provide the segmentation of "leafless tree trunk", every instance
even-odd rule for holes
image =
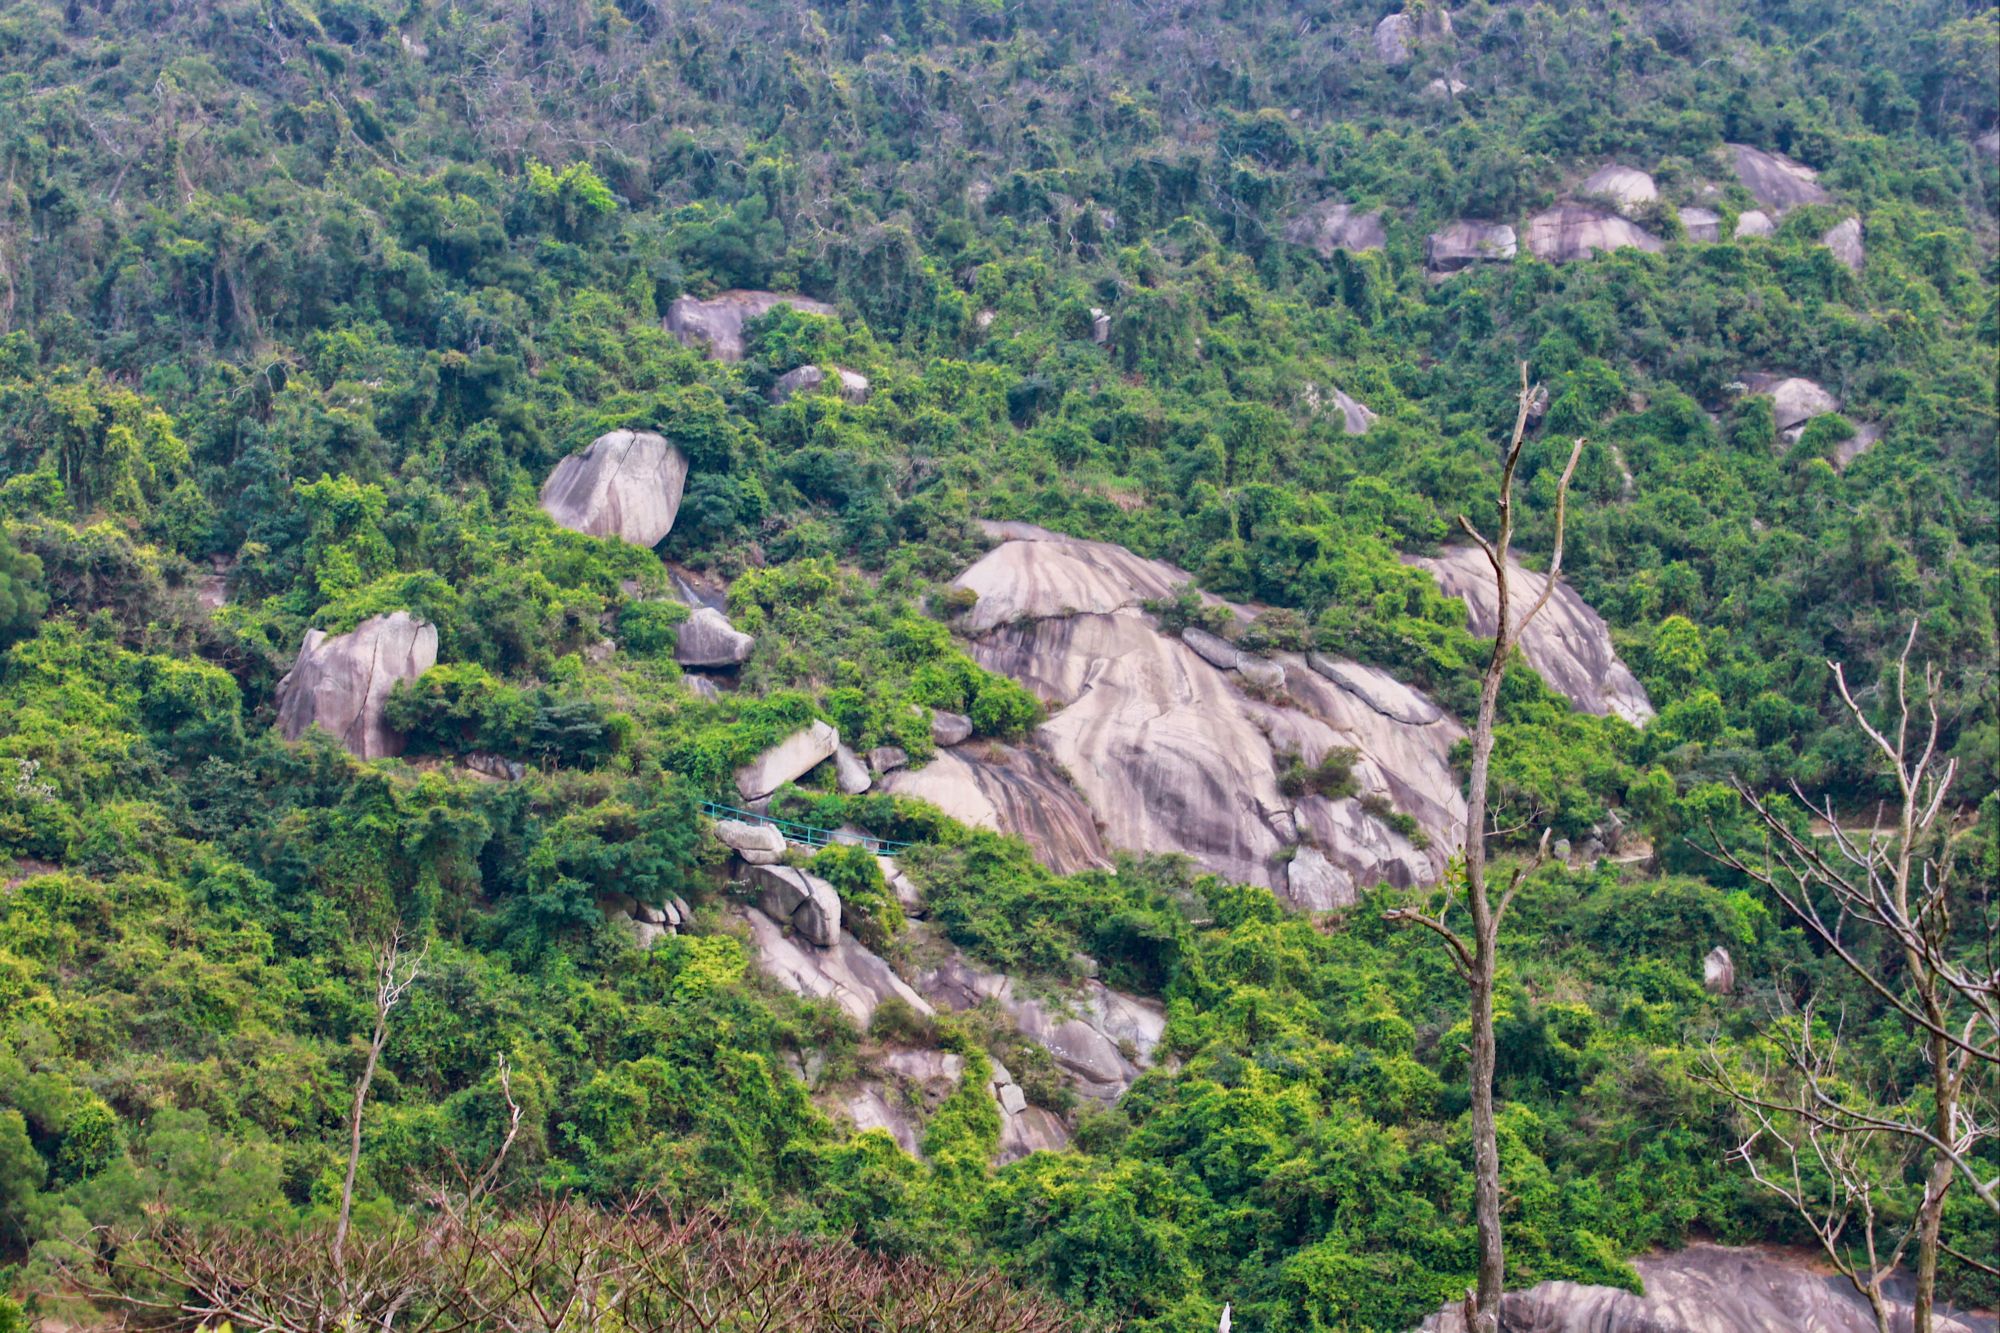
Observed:
[[[343,1263],[360,1157],[364,1105],[387,1038],[389,1014],[419,977],[424,951],[406,960],[402,956],[402,936],[400,928],[393,930],[376,952],[374,1021],[369,1048],[361,1076],[356,1085],[350,1117],[349,1152],[335,1231],[330,1254],[337,1272]]]
[[[1585,442],[1578,437],[1558,483],[1551,565],[1539,597],[1517,621],[1511,616],[1508,559],[1515,526],[1514,484],[1531,406],[1540,386],[1531,386],[1523,363],[1516,421],[1505,458],[1499,500],[1499,524],[1491,542],[1462,514],[1458,523],[1486,555],[1497,579],[1498,613],[1493,651],[1485,670],[1473,740],[1462,876],[1471,923],[1470,940],[1449,923],[1457,890],[1448,874],[1445,904],[1434,914],[1410,906],[1387,912],[1387,919],[1425,926],[1443,939],[1470,994],[1472,1035],[1469,1076],[1475,1163],[1475,1218],[1478,1236],[1478,1277],[1469,1324],[1480,1333],[1496,1331],[1504,1276],[1498,1156],[1493,1091],[1496,1057],[1493,1010],[1498,928],[1521,883],[1546,857],[1547,833],[1532,860],[1516,869],[1496,905],[1487,882],[1486,834],[1489,780],[1499,691],[1507,662],[1523,634],[1551,598],[1561,568],[1567,491]]]
[[[1923,1188],[1914,1217],[1915,1289],[1912,1316],[1914,1333],[1930,1333],[1940,1253],[1985,1272],[2000,1274],[1990,1259],[1959,1253],[1941,1235],[1945,1197],[1960,1181],[2000,1216],[2000,1176],[1986,1176],[1979,1146],[2000,1136],[2000,906],[1992,887],[1963,883],[1953,874],[1959,820],[1947,803],[1956,763],[1939,755],[1941,674],[1932,666],[1923,670],[1921,704],[1910,699],[1909,662],[1919,628],[1914,622],[1894,671],[1894,722],[1887,732],[1872,725],[1838,664],[1830,663],[1841,702],[1893,773],[1898,796],[1864,835],[1842,826],[1830,801],[1815,806],[1794,784],[1793,795],[1829,825],[1825,839],[1797,830],[1772,801],[1736,784],[1764,837],[1756,851],[1728,846],[1711,824],[1708,854],[1763,886],[1882,1003],[1902,1020],[1924,1051],[1928,1086],[1864,1094],[1842,1067],[1840,1041],[1816,1042],[1808,1011],[1801,1033],[1788,1044],[1787,1099],[1770,1092],[1769,1080],[1745,1079],[1712,1058],[1709,1080],[1735,1102],[1757,1129],[1736,1155],[1769,1187],[1753,1153],[1760,1138],[1795,1157],[1798,1143],[1899,1137],[1922,1162]],[[1863,1202],[1889,1194],[1904,1173],[1886,1158],[1867,1179],[1857,1176],[1870,1159],[1838,1143],[1823,1150],[1848,1165],[1829,1193],[1845,1190]],[[1777,1189],[1805,1214],[1797,1190]],[[1823,1217],[1839,1210],[1813,1200]],[[1888,1263],[1892,1269],[1905,1248],[1900,1243]]]

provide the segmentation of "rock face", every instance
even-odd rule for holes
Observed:
[[[1288,220],[1283,235],[1289,243],[1310,246],[1324,259],[1331,259],[1336,251],[1358,252],[1383,248],[1386,242],[1381,210],[1358,211],[1347,204],[1323,201]]]
[[[1604,201],[1621,214],[1629,216],[1638,209],[1656,201],[1659,197],[1656,184],[1650,174],[1637,169],[1614,164],[1601,167],[1577,186],[1576,193],[1581,196]]]
[[[853,751],[844,745],[837,745],[834,757],[838,787],[844,794],[855,795],[867,792],[872,785],[872,779],[868,768]]]
[[[1739,214],[1733,232],[1733,237],[1739,239],[1772,235],[1775,231],[1775,223],[1769,215],[1759,210],[1747,210]]]
[[[1566,263],[1602,252],[1630,246],[1655,254],[1665,247],[1660,240],[1615,213],[1578,204],[1563,204],[1538,214],[1527,223],[1526,242],[1531,253],[1550,263]]]
[[[832,317],[836,312],[832,306],[800,296],[759,291],[731,290],[705,301],[685,296],[672,301],[663,323],[685,346],[706,346],[715,359],[727,362],[741,361],[745,350],[743,326],[782,304],[805,313]]]
[[[771,825],[734,820],[717,820],[713,828],[719,841],[730,848],[749,865],[771,865],[781,860],[787,845],[780,831]]]
[[[736,666],[747,660],[754,647],[755,637],[737,630],[720,611],[705,606],[695,610],[678,628],[674,660],[682,666],[712,668]]]
[[[1727,1247],[1702,1243],[1674,1253],[1639,1258],[1633,1261],[1647,1294],[1639,1296],[1611,1288],[1556,1281],[1504,1295],[1499,1313],[1502,1333],[1767,1333],[1771,1330],[1797,1330],[1801,1333],[1870,1333],[1877,1326],[1867,1304],[1842,1277],[1813,1271],[1817,1258],[1772,1249]],[[1992,1333],[1994,1319],[1939,1309],[1936,1326],[1940,1333]],[[1907,1282],[1891,1282],[1890,1327],[1908,1328],[1911,1318]],[[1423,1322],[1419,1333],[1464,1333],[1462,1313],[1453,1307]]]
[[[1800,377],[1783,377],[1767,374],[1754,374],[1744,377],[1747,394],[1768,396],[1772,400],[1774,425],[1781,436],[1793,441],[1812,418],[1839,410],[1840,400],[1816,382]]]
[[[1350,436],[1363,436],[1378,418],[1375,412],[1337,387],[1333,392],[1334,407],[1342,414],[1343,432]]]
[[[1741,184],[1766,208],[1780,215],[1796,206],[1829,202],[1831,196],[1817,182],[1817,172],[1782,154],[1769,152],[1741,144],[1728,144],[1723,147]]]
[[[1688,240],[1703,243],[1712,243],[1720,240],[1720,215],[1713,210],[1697,207],[1685,207],[1678,210],[1678,217]]]
[[[834,945],[820,948],[786,934],[780,923],[757,907],[742,907],[739,915],[749,924],[752,947],[764,972],[789,990],[809,998],[832,1000],[864,1030],[882,1001],[893,996],[924,1016],[934,1012],[930,1004],[904,981],[883,960],[860,944],[851,934],[840,932]]]
[[[962,744],[971,737],[973,726],[971,719],[964,715],[936,709],[931,711],[930,732],[933,742],[940,747],[952,747]]]
[[[768,749],[755,760],[736,771],[735,780],[739,791],[746,800],[756,800],[770,795],[785,783],[794,780],[834,754],[839,743],[838,732],[824,721],[817,721]]]
[[[1515,229],[1509,225],[1471,220],[1458,220],[1428,237],[1426,245],[1426,266],[1435,273],[1452,273],[1482,262],[1502,262],[1513,259],[1518,251]]]
[[[1833,254],[1835,258],[1852,272],[1859,273],[1863,265],[1865,256],[1862,225],[1859,217],[1850,217],[1837,224],[1822,236],[1821,243]]]
[[[1735,983],[1733,961],[1727,949],[1718,945],[1705,956],[1703,985],[1707,993],[1715,995],[1725,995],[1733,992]]]
[[[920,770],[900,767],[886,773],[881,784],[887,793],[928,801],[964,824],[1022,836],[1042,863],[1061,874],[1111,867],[1090,809],[1040,750],[993,743],[941,752]]]
[[[841,942],[841,905],[836,891],[824,880],[793,867],[771,864],[749,866],[746,881],[761,891],[757,907],[775,922],[788,925],[809,942],[823,948],[833,948]]]
[[[1468,90],[1469,85],[1455,78],[1440,77],[1431,80],[1425,85],[1424,96],[1429,99],[1439,101],[1449,101],[1459,96]]]
[[[1655,714],[1640,682],[1615,654],[1605,623],[1567,583],[1559,583],[1547,607],[1528,629],[1521,645],[1525,656],[1549,685],[1587,713],[1618,716],[1641,726]],[[1471,546],[1449,547],[1438,557],[1412,560],[1432,573],[1446,593],[1466,600],[1470,627],[1476,635],[1491,636],[1498,626],[1497,594],[1490,565],[1482,552]],[[1516,615],[1524,612],[1541,593],[1546,577],[1510,562],[1510,603]]]
[[[1354,886],[1428,882],[1460,837],[1465,807],[1447,755],[1462,731],[1440,712],[1414,724],[1376,706],[1368,694],[1410,696],[1393,678],[1356,664],[1343,663],[1359,690],[1325,679],[1296,654],[1254,659],[1223,644],[1224,668],[1158,627],[1139,605],[1188,581],[1185,573],[1116,547],[1017,528],[1023,534],[995,549],[963,574],[958,584],[982,591],[966,622],[984,629],[969,650],[982,665],[1022,682],[1058,709],[1037,731],[1036,744],[1065,772],[1095,814],[1108,845],[1136,850],[1186,852],[1224,876],[1286,892],[1286,859],[1301,840],[1313,843]],[[1433,845],[1422,851],[1364,812],[1357,799],[1283,794],[1277,776],[1295,754],[1311,765],[1336,748],[1354,748],[1356,784],[1413,817]],[[1243,688],[1252,677],[1264,683],[1257,698]]]
[[[1091,327],[1091,338],[1093,343],[1103,345],[1109,342],[1111,327],[1110,314],[1101,308],[1093,307],[1090,312],[1092,322]]]
[[[1428,40],[1451,35],[1452,27],[1450,13],[1438,5],[1425,5],[1417,18],[1405,13],[1392,14],[1381,20],[1374,30],[1373,43],[1378,60],[1386,66],[1396,67],[1408,62],[1412,57],[1414,44],[1417,40]]]
[[[815,391],[826,383],[827,375],[817,365],[804,365],[779,377],[772,386],[771,397],[774,403],[782,403],[797,394]],[[835,367],[835,383],[841,399],[855,405],[865,404],[871,392],[871,381],[858,372]]]
[[[333,735],[350,753],[365,760],[401,754],[404,739],[386,725],[383,714],[387,696],[398,681],[417,678],[437,663],[437,628],[402,611],[369,618],[348,633],[330,636],[320,629],[307,630],[296,662],[276,687],[277,725],[287,740],[296,740],[315,724]]]
[[[593,536],[618,538],[636,546],[652,548],[672,530],[688,472],[685,457],[658,434],[620,430],[599,437],[581,453],[564,458],[545,482],[540,493],[540,506],[558,525]]]

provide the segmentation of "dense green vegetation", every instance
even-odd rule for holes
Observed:
[[[347,1109],[371,1023],[369,947],[392,922],[431,940],[424,979],[393,1026],[367,1118],[359,1226],[422,1208],[414,1183],[487,1158],[505,1131],[498,1058],[527,1111],[502,1187],[609,1200],[634,1190],[947,1265],[991,1261],[1090,1316],[1155,1330],[1212,1326],[1225,1299],[1248,1329],[1404,1328],[1465,1289],[1473,1264],[1458,986],[1440,952],[1379,922],[1385,890],[1330,929],[1182,865],[1147,859],[1072,878],[910,803],[802,791],[791,808],[907,840],[937,923],[975,957],[1025,975],[1064,976],[1087,953],[1112,983],[1168,1001],[1167,1060],[1111,1111],[1070,1105],[1058,1078],[969,1019],[924,1034],[968,1056],[965,1086],[931,1115],[924,1163],[835,1123],[792,1072],[804,1052],[859,1070],[883,1040],[756,977],[695,810],[740,763],[811,717],[926,758],[925,706],[968,713],[982,736],[1019,737],[1042,704],[973,664],[945,627],[943,585],[983,547],[971,517],[1021,518],[1177,562],[1210,591],[1274,606],[1251,633],[1378,663],[1468,714],[1479,653],[1460,605],[1398,559],[1491,512],[1520,359],[1550,388],[1548,415],[1526,449],[1521,547],[1545,551],[1567,439],[1585,433],[1565,566],[1661,709],[1645,731],[1577,713],[1520,665],[1503,692],[1498,823],[1579,835],[1615,807],[1658,848],[1657,864],[1543,871],[1508,920],[1499,1056],[1511,1279],[1630,1283],[1629,1253],[1694,1237],[1798,1239],[1796,1222],[1722,1158],[1741,1138],[1696,1074],[1708,1044],[1756,1049],[1761,1012],[1816,990],[1852,1005],[1863,1051],[1899,1081],[1922,1053],[1771,904],[1681,837],[1736,818],[1726,778],[1868,806],[1885,780],[1830,692],[1829,657],[1865,692],[1916,619],[1921,655],[1940,664],[1974,884],[2000,882],[1999,168],[1972,145],[2000,116],[2000,12],[1974,1],[1469,7],[1403,71],[1373,58],[1374,6],[1197,0],[1172,11],[1094,2],[703,3],[15,0],[0,16],[0,853],[0,1279],[43,1309],[70,1242],[161,1200],[182,1217],[321,1226],[339,1194]],[[1648,168],[1673,203],[1716,181],[1724,235],[1749,198],[1710,156],[1727,140],[1784,151],[1817,168],[1842,205],[1795,210],[1769,239],[1424,276],[1423,236],[1456,216],[1520,219],[1605,160]],[[397,608],[438,626],[441,665],[391,702],[410,754],[378,765],[274,736],[272,693],[308,626],[338,631]],[[658,554],[561,530],[535,508],[548,469],[605,429],[660,430],[691,464],[680,520]],[[703,701],[682,683],[664,558],[727,580],[733,621],[760,639],[737,690]],[[742,363],[711,362],[661,329],[671,299],[736,286],[802,292],[838,305],[837,320],[781,311],[754,324]],[[1073,1116],[1077,1148],[990,1171],[989,1045],[1040,1101]],[[1759,370],[1814,377],[1883,438],[1839,470],[1840,417],[1778,442],[1769,403],[1728,389]],[[1384,250],[1329,259],[1283,240],[1285,219],[1322,198],[1387,208]],[[821,858],[869,942],[895,950],[902,916],[871,865],[836,849]],[[607,892],[695,905],[695,928],[639,953],[596,907]],[[871,400],[768,396],[776,375],[811,362],[867,373]],[[1850,210],[1864,219],[1868,263],[1850,274],[1816,240]],[[1957,1195],[1946,1222],[1964,1253],[2000,1250],[1994,1223]],[[1312,405],[1337,385],[1381,414],[1363,437]],[[1727,944],[1747,995],[1705,997],[1699,959]],[[451,761],[479,751],[527,763],[523,781],[488,783]],[[232,560],[227,607],[197,597],[212,557]],[[1947,1260],[1951,1289],[1992,1303],[1994,1284]],[[1470,90],[1442,103],[1421,90],[1449,70]],[[1338,761],[1287,780],[1340,791]]]

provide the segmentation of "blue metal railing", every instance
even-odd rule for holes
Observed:
[[[710,801],[703,801],[700,806],[702,814],[714,819],[726,819],[775,828],[787,842],[816,849],[839,843],[849,843],[865,847],[877,855],[896,856],[912,845],[908,842],[880,838],[866,834],[846,834],[835,830],[798,823]]]

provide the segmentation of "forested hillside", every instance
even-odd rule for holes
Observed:
[[[1345,0],[604,0],[0,0],[0,1285],[32,1317],[86,1324],[151,1226],[316,1238],[340,1209],[363,1071],[354,1233],[387,1238],[437,1215],[438,1182],[482,1178],[498,1206],[646,1207],[1006,1281],[1083,1328],[1296,1330],[1407,1329],[1465,1293],[1475,1266],[1464,987],[1437,941],[1383,918],[1457,884],[1468,744],[1492,622],[1448,579],[1464,515],[1490,533],[1527,364],[1516,552],[1547,568],[1562,464],[1585,439],[1565,510],[1563,644],[1525,643],[1503,682],[1493,784],[1494,855],[1535,868],[1501,927],[1497,1079],[1509,1281],[1639,1285],[1628,1258],[1697,1241],[1818,1246],[1804,1219],[1739,1160],[1755,1126],[1722,1085],[1782,1066],[1800,1031],[1838,1034],[1840,1084],[1886,1117],[1929,1117],[1937,1050],[1904,999],[1921,962],[1882,939],[1824,938],[1771,888],[1755,794],[1808,846],[1903,799],[1829,664],[1875,726],[1894,728],[1898,653],[1955,769],[1928,854],[1952,872],[1939,956],[1977,960],[2000,902],[2000,11],[1983,1],[1356,5]],[[1964,1306],[2000,1303],[2000,1215],[1965,1185],[1943,1197],[1940,1291]],[[1873,1144],[1883,1234],[1918,1221],[1925,1170]],[[894,841],[893,858],[759,841],[763,813]],[[1997,1128],[2000,1063],[1972,1062],[1966,1124]],[[771,901],[781,857],[835,898]],[[416,979],[377,1023],[388,941]],[[1143,692],[1172,676],[1195,731],[1190,741]],[[2000,1139],[1973,1135],[1962,1175],[2000,1175]]]

